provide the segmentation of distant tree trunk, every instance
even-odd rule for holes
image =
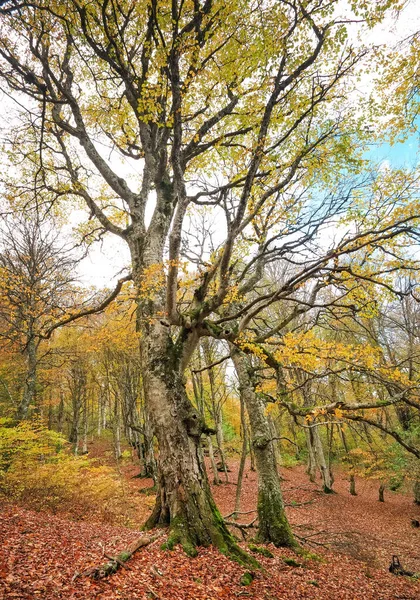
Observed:
[[[279,437],[279,433],[275,423],[270,413],[267,417],[273,441],[273,447],[275,454],[276,462],[279,466],[281,462],[281,449]]]
[[[226,482],[229,482],[228,469],[224,448],[223,421],[223,416],[221,404],[218,401],[216,391],[216,385],[215,376],[213,368],[208,368],[208,374],[210,389],[211,405],[212,409],[211,412],[215,423],[216,433],[216,438],[218,450],[219,462],[219,469],[225,472]],[[209,366],[212,362],[212,357],[209,340],[204,337],[201,341],[201,346],[203,350],[205,362]]]
[[[320,469],[320,473],[323,484],[324,493],[332,493],[332,479],[329,467],[326,460],[323,446],[319,431],[319,425],[314,423],[309,426],[305,426],[305,433],[308,451],[308,467],[307,471],[311,481],[315,481],[315,465]],[[305,375],[299,370],[297,370],[298,379],[302,384],[303,404],[306,408],[310,407],[312,403],[310,386],[310,382],[305,380]]]
[[[357,495],[356,488],[355,476],[352,472],[352,474],[350,474],[350,480],[349,478],[350,484],[350,486],[349,491],[351,495],[355,496]]]
[[[325,493],[332,493],[332,482],[330,470],[325,458],[324,450],[321,438],[319,432],[319,427],[316,423],[309,428],[311,437],[311,441],[316,459],[316,461],[319,467],[321,476],[323,483],[323,489]]]
[[[420,505],[420,479],[417,479],[414,484],[413,488],[414,496],[414,500],[415,504]]]
[[[207,435],[206,439],[209,456],[210,464],[212,469],[213,475],[213,482],[215,485],[219,485],[221,483],[216,463],[214,455],[214,452],[212,440],[210,435]]]
[[[342,426],[339,423],[338,428],[339,436],[341,440],[348,459],[350,461],[352,470],[350,474],[349,481],[350,484],[349,489],[349,493],[354,496],[358,495],[357,494],[356,489],[356,484],[354,472],[354,461],[350,453],[349,448],[345,434]]]
[[[243,476],[246,462],[247,450],[248,445],[247,432],[247,428],[245,410],[245,405],[243,397],[243,394],[241,394],[240,401],[240,416],[241,422],[242,444],[242,449],[236,489],[235,510],[235,518],[240,511],[240,501],[241,497]]]
[[[312,438],[310,430],[307,428],[305,428],[305,436],[307,444],[308,458],[306,471],[308,475],[311,482],[316,483],[316,476],[317,466],[316,461],[315,454],[312,442]]]
[[[102,386],[99,386],[98,395],[98,410],[97,431],[97,436],[100,437],[102,432],[103,412],[103,405],[102,390]]]
[[[252,443],[250,431],[250,428],[248,428],[248,437],[249,444],[250,464],[250,469],[253,473],[254,472],[256,471],[255,460],[255,455]]]
[[[37,364],[37,344],[33,336],[29,336],[25,351],[27,368],[26,369],[26,377],[24,385],[23,394],[21,401],[18,407],[16,416],[19,421],[27,418],[30,406],[34,406],[36,398]]]
[[[120,402],[119,398],[117,394],[115,394],[114,399],[114,412],[112,426],[113,433],[114,451],[114,455],[116,460],[120,460],[122,454],[121,449],[121,417]]]
[[[192,377],[193,389],[196,403],[201,416],[204,422],[205,418],[204,400],[203,397],[204,389],[202,377],[202,373],[201,371],[197,373],[192,373]],[[213,482],[216,486],[220,484],[220,480],[218,471],[214,455],[213,443],[212,442],[211,435],[207,435],[206,440],[208,451],[210,463],[213,474]],[[201,368],[201,359],[199,362],[199,368]]]
[[[281,491],[280,482],[270,428],[265,411],[265,404],[261,398],[256,395],[253,381],[248,368],[246,357],[240,351],[232,350],[231,354],[239,380],[240,392],[246,406],[249,417],[253,446],[255,454],[258,477],[258,514],[259,524],[257,538],[264,542],[272,542],[277,546],[285,546],[294,547],[296,544],[286,516]]]
[[[61,433],[63,432],[64,418],[64,393],[61,389],[60,392],[60,400],[58,408],[57,423],[58,432]]]
[[[81,413],[86,394],[86,386],[87,380],[85,366],[80,361],[71,367],[68,379],[71,399],[72,417],[70,429],[69,440],[74,446],[74,452],[77,456],[79,449],[79,430]]]
[[[86,396],[84,400],[83,411],[83,435],[82,450],[82,454],[87,454],[88,452],[88,402]]]
[[[222,424],[222,414],[221,410],[216,412],[216,436],[218,451],[220,462],[220,468],[224,471],[226,480],[227,483],[229,481],[228,470],[226,459],[224,451],[224,440]]]
[[[378,492],[378,500],[381,502],[385,502],[384,496],[385,486],[384,484],[380,484]]]

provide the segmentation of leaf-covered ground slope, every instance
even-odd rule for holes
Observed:
[[[245,570],[212,549],[201,549],[197,558],[189,559],[179,548],[172,552],[160,550],[163,537],[141,550],[129,561],[128,567],[104,581],[96,582],[76,574],[105,561],[103,554],[112,555],[123,549],[140,535],[137,531],[86,522],[75,522],[62,517],[30,511],[5,503],[0,512],[0,598],[35,599],[134,599],[207,600],[245,598],[264,600],[274,599],[365,600],[420,600],[420,582],[390,574],[387,569],[393,553],[397,554],[406,570],[420,571],[420,530],[411,527],[411,518],[420,518],[420,508],[413,505],[410,496],[388,492],[384,504],[377,502],[377,483],[358,481],[358,497],[348,495],[348,482],[339,477],[334,486],[339,494],[328,496],[317,492],[317,486],[309,483],[301,467],[283,470],[285,495],[290,519],[297,534],[321,545],[304,546],[318,554],[322,560],[304,559],[287,551],[270,548],[275,558],[257,557],[265,568],[255,573],[255,580],[246,588],[239,583]],[[224,484],[214,489],[219,506],[225,515],[232,512],[236,487],[232,484]],[[241,511],[250,511],[256,507],[256,474],[248,471],[245,481]],[[285,558],[293,558],[300,566],[285,563]],[[253,519],[253,514],[243,516],[244,523]],[[136,480],[139,486],[145,486],[145,480]],[[233,482],[236,475],[234,471],[230,476]],[[292,506],[296,503],[305,503],[301,506]]]

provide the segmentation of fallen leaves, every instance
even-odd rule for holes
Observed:
[[[0,598],[26,600],[37,598],[48,600],[96,599],[101,600],[233,600],[237,598],[261,600],[416,600],[420,599],[420,583],[391,575],[387,569],[391,555],[400,552],[405,565],[413,570],[420,570],[419,531],[411,527],[411,518],[418,516],[419,510],[411,504],[411,499],[399,494],[390,494],[386,504],[378,503],[373,481],[359,486],[359,496],[353,498],[348,494],[346,481],[336,480],[337,496],[318,494],[299,467],[283,472],[286,502],[290,505],[288,512],[296,531],[323,531],[322,540],[331,543],[329,551],[322,547],[315,549],[320,559],[296,557],[291,551],[269,547],[274,557],[257,556],[263,567],[248,586],[240,585],[246,569],[228,559],[212,548],[202,548],[195,559],[188,558],[179,547],[172,552],[161,550],[162,538],[138,551],[128,562],[130,569],[121,569],[113,576],[98,582],[85,578],[74,578],[75,574],[101,563],[104,554],[114,555],[130,545],[140,534],[136,531],[87,522],[74,522],[61,517],[31,511],[5,504],[0,511]],[[247,472],[241,510],[253,510],[256,502],[256,473]],[[224,484],[214,490],[221,511],[226,514],[232,511],[232,485]],[[361,548],[369,562],[356,560]],[[313,498],[314,502],[299,508],[292,506]],[[349,546],[335,546],[336,542],[346,540]],[[350,530],[354,533],[350,540],[343,535]],[[232,481],[235,475],[235,464],[232,465]]]

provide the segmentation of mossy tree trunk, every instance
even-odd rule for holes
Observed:
[[[196,546],[207,546],[212,544],[231,557],[243,563],[249,563],[253,560],[240,548],[227,528],[213,500],[205,468],[201,444],[201,436],[208,432],[203,420],[188,398],[184,386],[181,363],[182,346],[172,340],[167,327],[158,320],[149,320],[144,323],[141,348],[144,371],[144,381],[146,406],[158,444],[158,453],[157,460],[158,470],[156,503],[152,514],[146,524],[147,529],[159,525],[169,525],[170,533],[167,547],[172,548],[179,543],[189,555],[196,555]]]
[[[233,349],[231,355],[239,381],[240,392],[248,412],[258,477],[258,517],[259,523],[257,537],[260,542],[271,542],[278,546],[296,547],[296,543],[286,516],[285,512],[270,426],[265,411],[265,402],[256,395],[250,366],[244,354],[237,350]]]

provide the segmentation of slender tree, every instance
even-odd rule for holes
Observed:
[[[30,215],[17,215],[4,220],[0,233],[0,342],[3,346],[20,350],[26,362],[23,390],[17,406],[16,415],[19,420],[28,417],[30,407],[34,408],[36,404],[37,388],[37,375],[40,359],[40,347],[49,328],[73,308],[78,299],[75,270],[81,257],[76,255],[70,246],[62,242],[52,220],[48,218],[43,219],[36,214]]]

